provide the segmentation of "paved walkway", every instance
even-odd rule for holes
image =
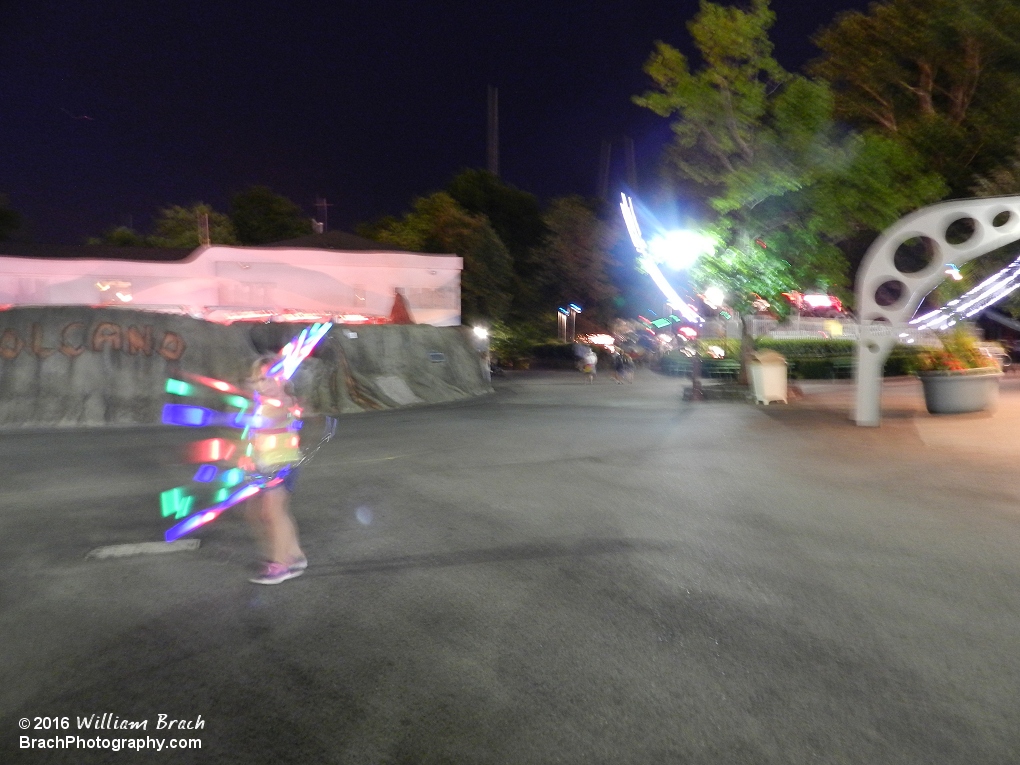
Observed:
[[[998,406],[992,411],[973,414],[938,416],[927,413],[920,381],[910,377],[889,378],[884,382],[882,400],[883,423],[877,429],[863,428],[859,430],[876,430],[888,435],[913,433],[926,446],[990,460],[1020,460],[1020,373],[1003,377]],[[568,405],[652,409],[681,405],[682,391],[691,386],[688,379],[660,375],[640,368],[633,384],[618,384],[607,375],[601,375],[591,386],[577,373],[561,371],[509,372],[493,381],[494,386],[513,403],[515,390],[527,390],[527,396],[518,398],[532,405]],[[769,415],[783,419],[782,409],[788,410],[786,417],[806,425],[813,422],[820,428],[842,427],[858,429],[853,420],[855,386],[852,380],[822,381],[790,381],[804,396],[792,397],[789,405],[771,404]],[[746,406],[741,402],[700,402],[692,406]],[[715,381],[705,380],[703,385],[712,386]]]
[[[294,505],[311,566],[305,576],[274,588],[245,581],[255,549],[239,516],[229,514],[197,535],[201,547],[175,554],[86,559],[98,545],[157,540],[168,524],[159,514],[157,493],[179,482],[170,446],[196,436],[168,428],[14,432],[0,439],[0,647],[0,763],[400,763],[486,765],[576,764],[967,765],[1020,762],[1020,654],[1020,490],[1015,485],[1020,386],[1008,379],[994,415],[927,416],[915,380],[888,380],[881,428],[859,428],[850,421],[853,383],[803,383],[804,396],[786,405],[681,401],[685,381],[640,370],[634,385],[617,385],[605,376],[589,387],[575,372],[527,372],[495,380],[496,394],[455,404],[360,414],[342,418],[337,439],[304,468]],[[68,733],[93,737],[77,720],[105,714],[150,724],[143,734],[161,741],[160,715],[206,723],[192,734],[202,749],[141,755],[92,749],[24,750],[20,738],[39,719],[69,719]]]

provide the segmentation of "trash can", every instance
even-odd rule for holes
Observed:
[[[751,354],[749,365],[753,394],[757,403],[766,404],[777,401],[787,402],[787,364],[785,358],[780,354],[771,350],[763,350]]]

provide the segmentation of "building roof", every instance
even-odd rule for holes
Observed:
[[[180,261],[188,257],[194,251],[189,249],[138,247],[124,247],[105,245],[66,245],[8,242],[0,242],[0,257],[8,256],[15,257],[58,259],[134,260],[141,261]]]
[[[343,231],[336,230],[318,234],[311,234],[293,239],[265,244],[257,246],[269,248],[321,249],[343,251],[399,251],[406,252],[406,249],[392,244],[375,241]]]
[[[64,245],[9,242],[0,242],[0,256],[60,259],[102,259],[160,262],[180,261],[189,257],[195,250],[145,247],[125,247],[105,245]],[[395,252],[410,252],[404,248],[392,244],[379,242],[342,231],[331,231],[321,234],[312,234],[294,239],[255,246],[259,249],[316,249],[346,252],[358,251]],[[242,248],[246,245],[221,245]],[[441,256],[445,254],[427,253]]]

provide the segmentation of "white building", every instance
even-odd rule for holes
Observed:
[[[338,231],[265,246],[252,247],[211,245],[192,252],[98,246],[62,247],[0,244],[0,306],[53,305],[129,305],[137,309],[189,314],[221,322],[261,316],[287,319],[327,316],[344,323],[385,320],[391,314],[396,292],[403,294],[415,323],[448,326],[460,325],[460,276],[464,261],[459,256],[412,253]]]

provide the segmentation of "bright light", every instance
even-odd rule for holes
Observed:
[[[714,243],[710,238],[692,231],[679,230],[668,232],[651,240],[648,244],[648,248],[651,255],[657,262],[663,263],[675,270],[685,270],[690,268],[701,255],[711,253],[714,249]]]
[[[708,352],[711,357],[717,359],[721,359],[725,357],[725,351],[721,346],[713,345],[708,347]]]
[[[835,307],[834,298],[826,294],[805,294],[803,297],[804,302],[812,308]]]
[[[605,334],[593,334],[589,335],[577,337],[580,342],[592,345],[598,345],[610,349],[614,346],[615,340],[611,335]]]
[[[813,310],[820,309],[831,309],[841,313],[843,305],[839,299],[831,295],[819,293],[809,294],[804,294],[795,291],[781,293],[793,305],[799,310],[804,310],[806,307]]]
[[[486,339],[488,336],[488,331],[485,327],[477,326],[473,328],[473,334],[480,339]]]
[[[945,273],[955,280],[957,281],[962,280],[963,276],[958,269],[954,264],[947,264],[946,268]]]
[[[621,194],[622,199],[620,207],[633,244],[639,256],[638,261],[640,266],[650,277],[663,293],[669,305],[675,310],[679,311],[688,322],[700,324],[703,320],[693,307],[687,304],[667,281],[649,251],[649,247],[643,238],[635,214],[632,200],[624,194]]]
[[[713,286],[706,288],[703,298],[704,301],[710,308],[717,309],[723,306],[725,299],[725,294],[720,288]]]

